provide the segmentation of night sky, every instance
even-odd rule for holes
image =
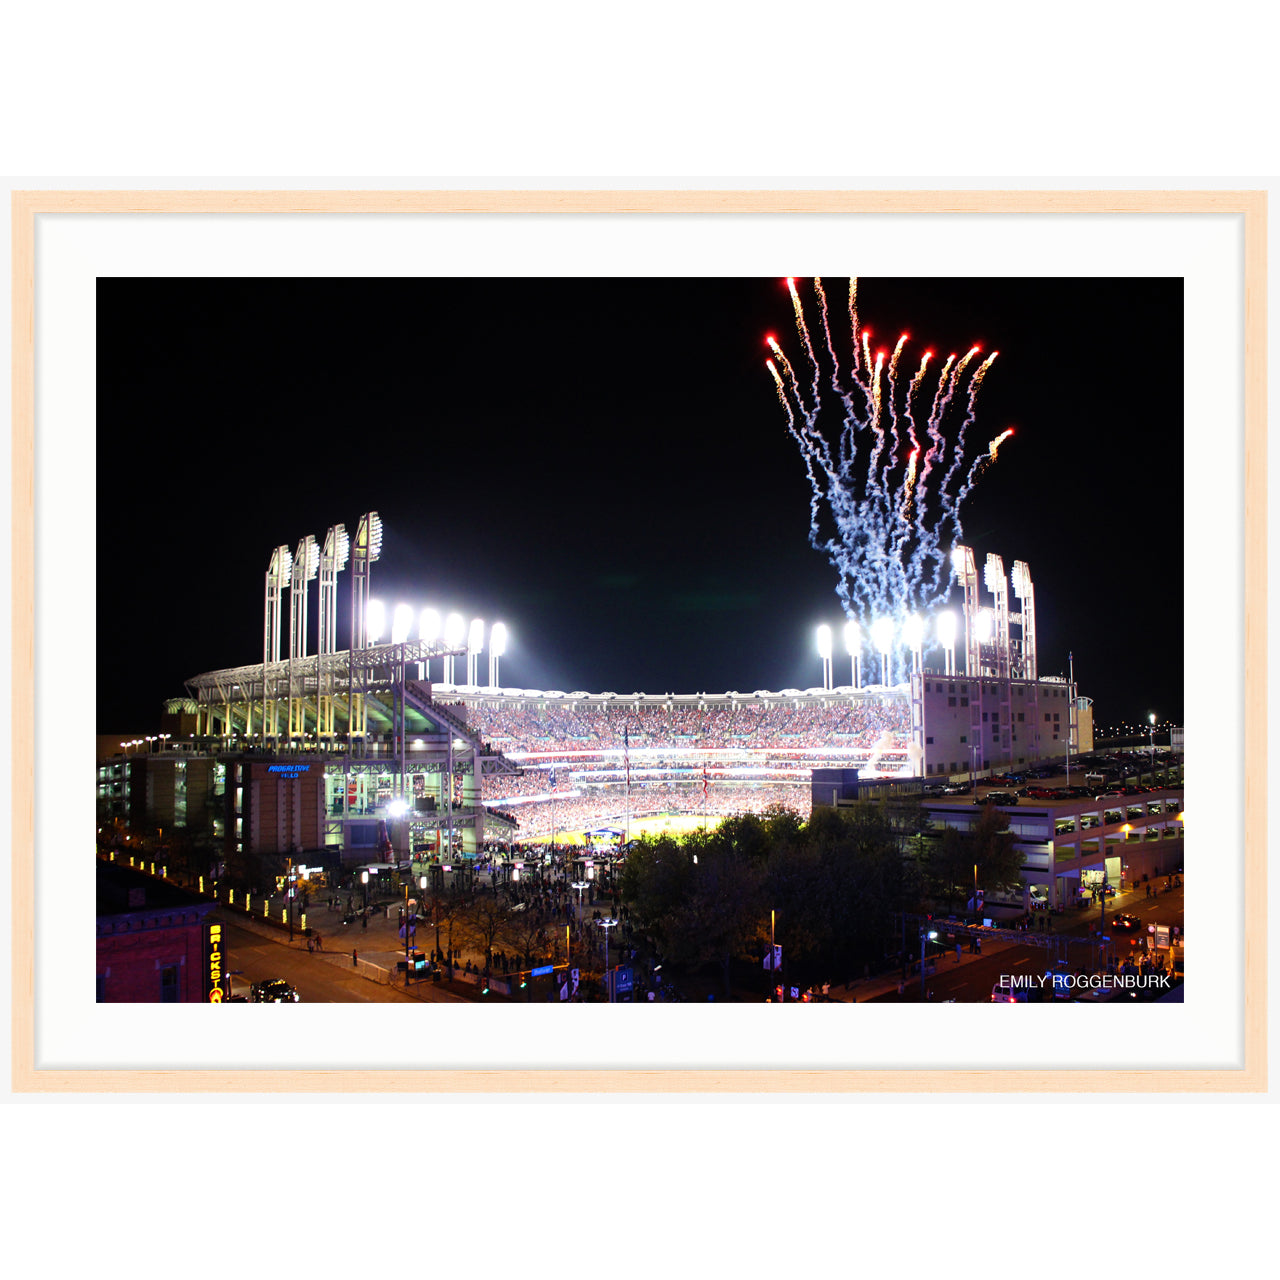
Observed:
[[[99,733],[154,731],[166,698],[183,696],[186,677],[262,660],[263,578],[273,549],[378,510],[384,523],[383,557],[373,568],[373,597],[506,623],[510,636],[500,675],[503,686],[592,692],[713,693],[821,685],[814,626],[842,623],[834,570],[808,542],[810,488],[765,364],[764,334],[772,332],[795,363],[802,357],[784,281],[763,279],[100,280],[98,295],[98,531],[100,547],[97,605]],[[903,368],[915,369],[921,350],[1001,352],[980,389],[969,454],[1010,425],[1015,430],[961,512],[980,570],[987,551],[1027,562],[1035,585],[1040,674],[1065,674],[1071,649],[1081,692],[1095,699],[1095,722],[1182,718],[1182,280],[873,279],[859,281],[859,312],[880,343],[910,332]],[[1159,615],[1115,594],[1143,565],[1159,568]],[[339,648],[349,640],[349,570],[340,575]],[[850,665],[837,645],[835,682],[848,683]],[[826,281],[836,311],[844,284]],[[316,585],[309,606],[315,652]]]

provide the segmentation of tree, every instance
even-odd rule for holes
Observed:
[[[442,926],[445,931],[445,952],[453,953],[455,930],[460,923],[471,900],[470,896],[451,886],[447,891],[437,883],[427,891],[425,901],[431,912],[431,918],[436,930],[437,948],[440,944],[440,931]]]
[[[517,955],[530,965],[545,944],[541,938],[548,927],[549,917],[543,912],[536,910],[529,904],[522,911],[508,912],[503,931],[503,938],[509,940]]]
[[[752,959],[763,932],[763,862],[748,860],[729,848],[706,841],[698,854],[698,861],[691,866],[687,894],[662,920],[663,955],[679,965],[693,969],[714,961],[720,968],[726,996],[730,993],[730,966],[733,958]]]
[[[470,900],[460,915],[459,921],[464,939],[473,944],[484,957],[486,971],[491,967],[492,957],[497,941],[509,924],[509,908],[507,903],[495,896],[482,894]]]
[[[992,805],[984,805],[974,825],[967,832],[948,827],[926,856],[929,887],[934,896],[943,899],[949,908],[958,902],[971,899],[975,882],[983,890],[1002,890],[1021,887],[1022,856],[1014,849],[1015,838],[1009,829],[1008,816]]]

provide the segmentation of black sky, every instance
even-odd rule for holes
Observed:
[[[796,360],[800,353],[784,282],[766,279],[100,280],[98,296],[98,546],[97,611],[99,732],[150,731],[164,702],[196,673],[262,660],[263,578],[272,550],[376,509],[384,520],[384,556],[373,568],[373,596],[506,622],[512,637],[500,671],[503,686],[648,693],[800,688],[822,683],[812,628],[841,620],[834,569],[808,544],[809,486],[764,363],[767,332]],[[1036,588],[1040,674],[1065,674],[1070,649],[1081,691],[1095,699],[1097,722],[1182,717],[1182,280],[875,279],[859,282],[859,315],[880,339],[912,334],[905,359],[914,366],[921,351],[1000,350],[981,390],[969,453],[1011,424],[1016,429],[962,511],[965,539],[976,551],[1028,562]],[[1159,567],[1159,592],[1133,597],[1134,568]],[[347,644],[349,608],[342,605],[337,642]],[[848,681],[847,659],[836,658],[837,683]]]

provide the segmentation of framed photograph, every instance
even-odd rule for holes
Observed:
[[[13,194],[13,1088],[20,1092],[751,1094],[1266,1091],[1266,193],[1249,191],[172,191],[21,191]],[[295,1002],[284,1015],[205,1006]]]

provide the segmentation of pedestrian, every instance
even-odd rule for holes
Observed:
[[[352,955],[352,963],[353,967],[357,967],[358,958],[358,954],[357,950],[353,948]]]
[[[309,953],[314,953],[314,941],[312,938],[308,938],[308,942],[307,944]]]
[[[361,919],[362,929],[367,930],[368,924],[368,913],[363,914]]]
[[[314,936],[315,948],[317,952],[322,950],[322,936],[317,932]]]

